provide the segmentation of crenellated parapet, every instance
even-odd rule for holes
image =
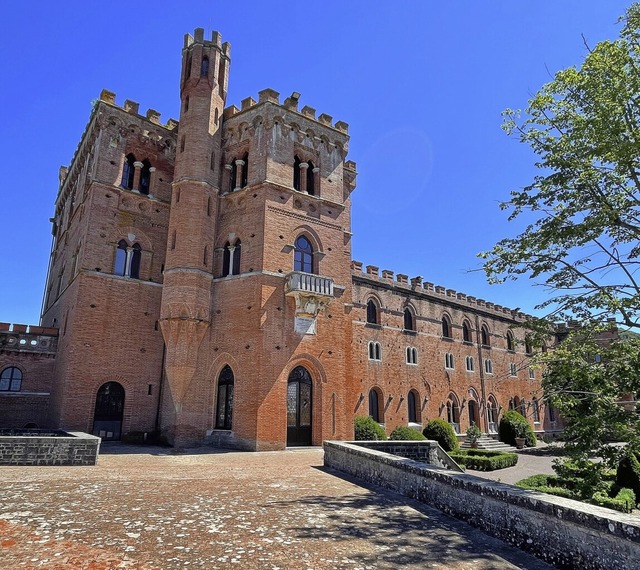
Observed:
[[[55,355],[57,350],[58,334],[58,329],[31,325],[4,323],[0,321],[0,352],[4,351],[34,353],[50,355]]]
[[[351,264],[352,276],[362,278],[376,283],[385,285],[404,293],[413,293],[437,300],[444,300],[465,307],[490,313],[511,319],[522,321],[535,318],[522,312],[518,309],[511,309],[498,304],[439,285],[423,280],[422,275],[411,278],[404,274],[395,274],[391,270],[383,269],[380,275],[379,267],[372,265],[363,266],[362,262],[353,260]]]

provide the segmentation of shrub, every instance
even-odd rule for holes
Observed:
[[[636,454],[626,450],[617,468],[615,482],[619,488],[628,488],[633,490],[636,497],[640,497],[640,463]]]
[[[388,439],[386,433],[383,427],[378,424],[371,416],[357,416],[354,421],[355,433],[355,440],[358,441],[384,440]]]
[[[518,455],[514,453],[508,453],[496,451],[475,450],[474,449],[461,451],[456,453],[450,453],[450,456],[459,464],[464,466],[465,468],[482,471],[491,471],[511,467],[517,464],[518,459]],[[484,453],[477,453],[484,451]]]
[[[459,446],[458,440],[452,426],[447,422],[441,419],[433,419],[427,423],[423,431],[423,435],[428,439],[437,441],[444,451],[448,452],[458,450]]]
[[[426,439],[421,432],[415,429],[404,426],[400,426],[395,428],[392,432],[389,437],[390,440],[424,440]]]
[[[537,441],[533,430],[525,418],[520,413],[515,410],[509,410],[501,417],[499,425],[499,440],[510,445],[515,445],[515,437],[525,437],[525,446],[532,447],[536,447]]]
[[[607,493],[602,491],[594,493],[592,500],[590,502],[597,505],[609,508],[626,513],[630,513],[636,504],[636,495],[632,489],[622,487],[614,497],[610,497]]]

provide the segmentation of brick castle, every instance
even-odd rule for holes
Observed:
[[[53,244],[40,326],[0,324],[0,427],[57,427],[86,431],[110,439],[160,435],[175,445],[209,444],[256,450],[281,449],[288,445],[318,445],[325,439],[352,439],[354,415],[371,415],[390,432],[397,426],[419,426],[431,418],[444,417],[461,434],[473,420],[484,432],[495,433],[500,414],[509,407],[521,410],[537,432],[555,430],[555,413],[543,404],[539,379],[528,363],[530,351],[521,328],[524,314],[421,280],[351,260],[351,193],[355,188],[356,164],[348,159],[348,125],[307,106],[299,109],[297,92],[281,101],[278,93],[269,88],[235,106],[226,106],[231,47],[215,32],[208,39],[199,28],[183,42],[180,120],[162,124],[156,110],[140,115],[138,103],[127,100],[119,107],[112,92],[102,91],[69,168],[62,167],[53,223]]]

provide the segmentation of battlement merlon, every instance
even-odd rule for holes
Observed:
[[[111,106],[123,110],[128,113],[139,117],[143,117],[143,115],[139,114],[139,103],[128,99],[121,106],[116,103],[116,94],[106,89],[103,89],[100,94],[99,101],[106,103]],[[155,125],[172,130],[178,125],[178,121],[174,119],[169,119],[165,125],[161,124],[160,119],[160,113],[153,109],[149,108],[144,116],[148,120]]]
[[[337,121],[333,124],[333,116],[323,113],[316,117],[316,109],[307,105],[299,110],[298,105],[300,93],[295,92],[285,99],[283,103],[280,103],[280,93],[270,88],[266,88],[258,92],[258,98],[257,102],[253,97],[248,97],[242,100],[240,110],[234,104],[224,109],[223,118],[227,120],[256,106],[266,103],[271,103],[280,107],[287,111],[291,111],[316,123],[330,128],[348,136],[349,124],[343,121]]]
[[[193,35],[187,33],[184,37],[184,44],[183,49],[187,49],[194,44],[209,44],[217,46],[226,57],[230,57],[230,53],[231,47],[229,42],[222,42],[222,37],[220,33],[216,31],[212,31],[211,40],[204,40],[204,28],[196,28]]]

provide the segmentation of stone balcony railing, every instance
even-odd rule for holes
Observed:
[[[303,293],[320,297],[334,297],[334,286],[333,279],[303,272],[292,272],[287,275],[285,287],[285,293],[289,295],[297,293]]]

